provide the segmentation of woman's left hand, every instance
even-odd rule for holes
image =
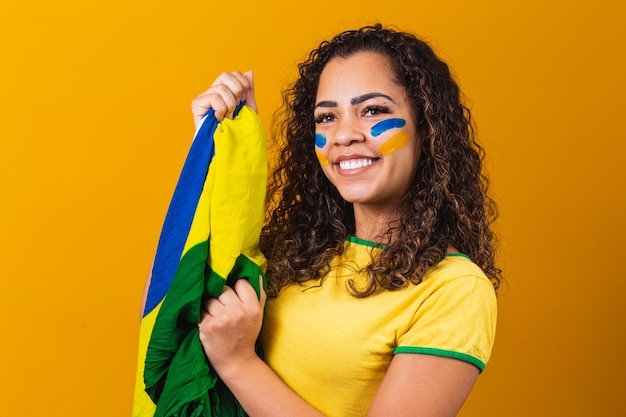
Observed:
[[[218,373],[224,372],[231,366],[242,366],[247,360],[256,359],[255,344],[261,329],[266,295],[261,286],[261,295],[260,300],[251,284],[246,279],[239,279],[232,288],[225,286],[221,295],[217,298],[212,298],[206,301],[199,325],[199,335],[203,348],[213,367]]]

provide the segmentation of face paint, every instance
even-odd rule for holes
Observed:
[[[404,131],[400,131],[400,132],[392,136],[384,143],[379,147],[379,152],[384,155],[388,155],[407,145],[409,141],[409,135]],[[406,122],[404,119],[398,118],[391,118],[382,121],[372,126],[371,131],[372,136],[376,137],[389,130],[396,128],[401,128],[405,126]]]
[[[315,146],[319,148],[323,148],[326,144],[327,142],[326,138],[323,134],[315,133]]]
[[[316,148],[316,155],[319,161],[322,166],[327,166],[329,163],[329,159],[318,150]]]
[[[315,133],[315,144],[316,148],[315,150],[317,157],[319,161],[322,166],[326,166],[330,163],[328,159],[320,150],[321,149],[326,145],[327,141],[326,137],[323,134]]]
[[[371,131],[372,136],[376,137],[385,132],[391,129],[396,128],[400,128],[405,126],[406,122],[404,119],[398,118],[392,118],[383,120],[372,126]]]
[[[389,155],[401,148],[405,146],[409,143],[409,134],[403,130],[398,133],[394,135],[379,147],[379,152],[384,155]]]

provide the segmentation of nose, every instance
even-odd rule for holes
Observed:
[[[364,141],[366,137],[363,130],[358,122],[349,118],[345,118],[338,120],[331,138],[332,144],[336,146],[350,146],[351,144]]]

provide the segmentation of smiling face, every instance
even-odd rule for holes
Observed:
[[[345,58],[336,57],[329,61],[322,72],[319,83],[314,114],[316,126],[315,150],[325,175],[338,190],[344,199],[357,205],[388,211],[393,210],[408,188],[415,176],[420,156],[420,142],[416,132],[416,122],[413,109],[404,87],[396,83],[387,57],[373,52],[360,52]]]

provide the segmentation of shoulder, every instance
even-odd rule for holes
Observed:
[[[429,306],[428,311],[436,310],[443,314],[458,316],[461,321],[480,317],[490,322],[495,322],[497,309],[496,292],[491,282],[481,268],[464,255],[448,255],[440,262],[427,271],[422,282],[418,286],[424,300],[424,306]]]
[[[411,326],[400,340],[396,353],[424,353],[435,352],[442,356],[462,358],[476,365],[482,371],[490,356],[494,340],[497,317],[497,307],[495,291],[492,284],[482,270],[468,258],[464,256],[448,256],[425,274],[424,280],[414,288],[420,298],[420,302],[413,314]]]
[[[440,262],[429,269],[423,278],[422,285],[431,287],[436,290],[449,286],[457,287],[464,287],[480,289],[495,297],[495,290],[492,283],[479,266],[472,262],[470,258],[465,255],[457,253],[448,254],[441,262]]]

